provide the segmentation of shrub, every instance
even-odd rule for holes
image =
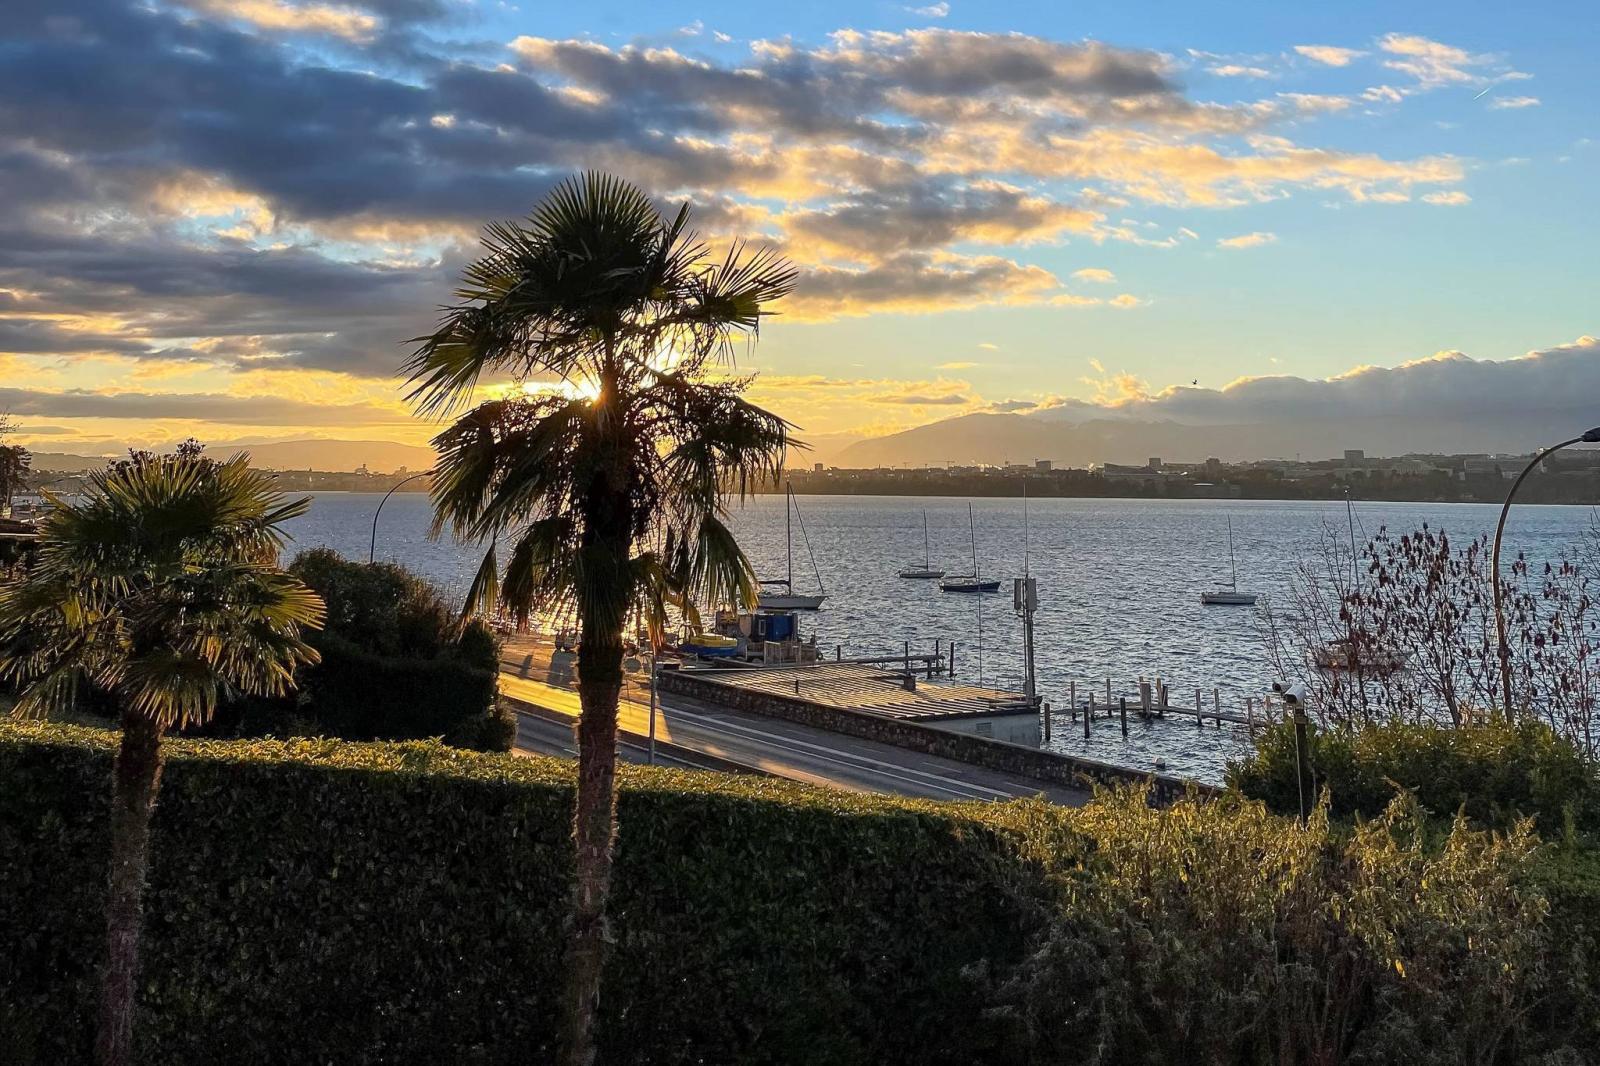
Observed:
[[[1401,788],[1414,792],[1424,808],[1447,817],[1462,809],[1477,824],[1508,829],[1519,816],[1533,817],[1546,836],[1560,834],[1569,823],[1583,829],[1600,829],[1600,794],[1595,765],[1541,723],[1526,721],[1512,725],[1498,719],[1459,728],[1395,722],[1368,725],[1359,729],[1308,727],[1308,755],[1317,790],[1327,788],[1334,817],[1378,817]],[[1228,767],[1228,784],[1283,814],[1298,812],[1295,739],[1292,722],[1271,726],[1258,736],[1255,754]]]
[[[494,632],[480,620],[459,621],[434,587],[404,568],[390,563],[364,564],[348,561],[329,549],[316,549],[299,554],[289,569],[322,596],[328,612],[324,630],[308,635],[323,661],[299,672],[300,696],[289,700],[241,700],[226,709],[216,732],[228,735],[323,735],[355,740],[441,738],[450,745],[494,751],[509,751],[515,736],[514,715],[498,706],[496,697],[499,645]]]
[[[1001,989],[1002,1012],[1021,1022],[1034,1061],[1054,1063],[1445,1063],[1520,1061],[1523,1018],[1542,990],[1546,900],[1527,875],[1535,841],[1526,822],[1507,836],[1492,836],[1457,822],[1440,846],[1430,845],[1422,811],[1408,796],[1348,836],[1331,835],[1323,807],[1303,829],[1233,795],[1208,804],[1188,800],[1154,811],[1136,789],[1122,789],[1093,803],[1074,819],[1084,844],[1064,852],[1062,909],[1039,948]]]

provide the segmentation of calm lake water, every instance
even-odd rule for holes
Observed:
[[[1195,690],[1221,690],[1224,709],[1242,711],[1244,697],[1263,694],[1273,681],[1253,608],[1202,607],[1199,592],[1228,577],[1228,522],[1231,517],[1241,589],[1261,594],[1264,605],[1283,600],[1297,562],[1314,551],[1326,528],[1345,535],[1346,512],[1342,502],[1045,499],[1028,502],[1028,568],[1038,582],[1040,605],[1036,620],[1036,662],[1040,693],[1059,708],[1050,747],[1142,769],[1164,760],[1168,772],[1216,782],[1224,759],[1245,749],[1244,729],[1195,728],[1193,718],[1131,724],[1126,742],[1115,723],[1096,722],[1087,741],[1065,712],[1071,682],[1081,698],[1111,678],[1115,695],[1128,694],[1141,676],[1169,682],[1174,703],[1192,702]],[[922,511],[927,511],[933,564],[959,574],[970,569],[968,501],[952,498],[801,496],[798,506],[828,601],[801,625],[825,647],[841,644],[849,655],[931,651],[935,639],[956,641],[959,678],[1019,689],[1022,670],[1021,624],[1012,611],[1010,580],[1024,567],[1023,505],[1020,499],[973,500],[979,568],[984,575],[1003,579],[1003,593],[984,597],[941,593],[936,582],[898,579],[896,570],[923,557]],[[429,506],[421,493],[390,497],[378,528],[377,557],[402,563],[459,597],[481,558],[478,549],[428,540]],[[324,545],[356,560],[366,558],[377,494],[318,494],[309,513],[291,525],[292,551]],[[1383,527],[1404,532],[1427,523],[1461,541],[1492,531],[1499,509],[1488,504],[1361,503],[1356,506],[1359,540]],[[1591,521],[1591,507],[1519,507],[1508,529],[1507,550],[1547,559],[1578,539]],[[736,510],[734,524],[741,542],[764,578],[785,575],[784,499],[761,497]],[[816,589],[816,575],[798,522],[794,530],[796,592]]]

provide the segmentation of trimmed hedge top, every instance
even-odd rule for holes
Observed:
[[[571,765],[555,759],[472,754],[428,742],[363,744],[321,740],[206,741],[173,739],[155,822],[138,1042],[142,1062],[488,1063],[542,1061],[553,1047],[563,933],[569,897]],[[1043,804],[960,807],[819,789],[772,779],[623,766],[613,928],[599,1038],[606,1061],[631,1061],[646,1046],[654,1063],[716,1061],[845,1063],[1002,1061],[1003,1024],[983,1017],[980,971],[1016,962],[1036,912],[1018,886],[1043,885],[1043,873],[1018,853],[1017,836]],[[0,897],[0,951],[16,964],[0,968],[0,1061],[88,1062],[96,968],[103,954],[104,822],[114,731],[10,721],[0,726],[0,865],[10,881]]]

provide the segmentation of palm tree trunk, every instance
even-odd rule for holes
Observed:
[[[110,826],[111,848],[107,902],[107,955],[96,1044],[96,1058],[100,1066],[129,1066],[131,1053],[143,903],[149,852],[149,829],[161,772],[161,727],[144,716],[128,710],[123,714],[121,743],[114,763]]]
[[[569,950],[564,1063],[568,1066],[590,1066],[595,1061],[594,1022],[598,1005],[607,934],[606,903],[609,893],[615,832],[615,777],[622,652],[620,626],[587,617],[582,626],[578,688],[581,710],[578,726],[578,779],[574,815],[575,889]]]

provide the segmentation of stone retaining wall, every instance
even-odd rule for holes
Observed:
[[[1158,774],[1150,774],[1078,757],[946,730],[932,725],[883,717],[866,712],[830,706],[800,698],[760,692],[719,681],[695,670],[663,670],[659,675],[659,689],[704,701],[919,752],[1070,787],[1087,788],[1093,784],[1150,783],[1152,800],[1163,805],[1183,796],[1192,787],[1204,795],[1213,794],[1217,789]]]

